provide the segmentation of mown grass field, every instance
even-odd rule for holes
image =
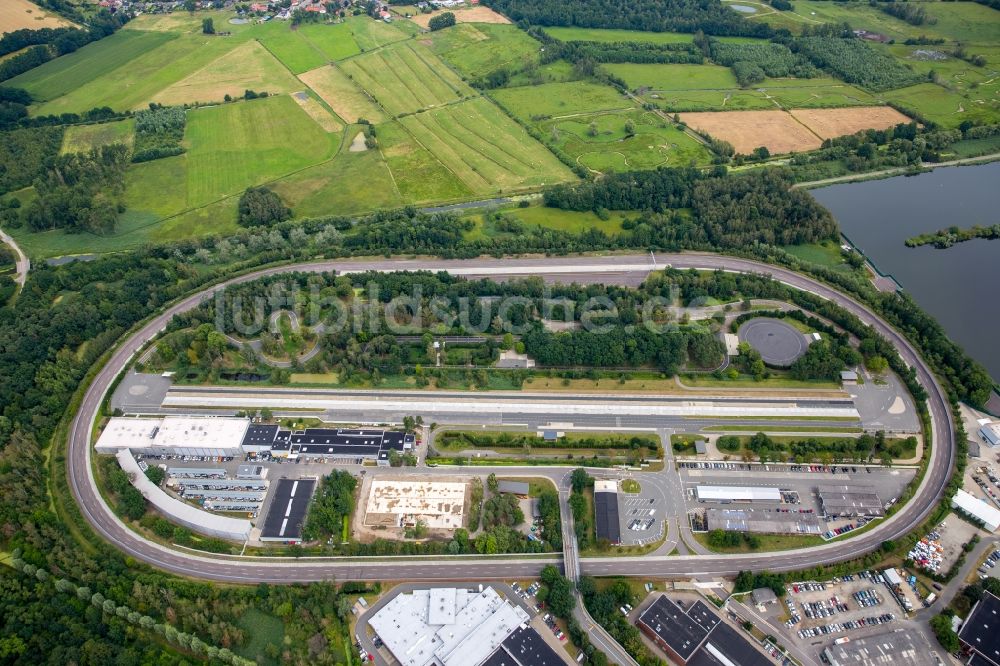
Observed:
[[[564,41],[627,42],[637,42],[663,44],[668,43],[690,43],[693,38],[691,34],[668,32],[648,32],[625,30],[571,27],[544,27],[545,32],[556,39]]]
[[[358,85],[367,91],[392,116],[413,112],[426,108],[444,105],[475,94],[473,90],[443,63],[424,45],[408,42],[394,45],[344,61],[341,65],[344,72]]]
[[[515,26],[503,24],[459,24],[454,27],[424,35],[419,39],[464,77],[474,78],[504,67],[510,70],[517,70],[532,62],[538,63],[541,44]]]
[[[622,225],[627,213],[616,211],[610,211],[606,220],[600,218],[592,211],[571,211],[540,206],[532,206],[527,208],[513,208],[502,211],[507,215],[518,219],[527,225],[579,234],[592,229],[597,229],[611,235],[622,231]],[[474,213],[464,216],[474,223],[475,227],[465,234],[468,239],[489,238],[511,236],[511,232],[499,231],[483,213]]]
[[[490,194],[572,180],[576,177],[543,146],[529,136],[527,132],[486,99],[478,98],[402,118],[400,123],[471,191],[478,194]]]
[[[187,145],[188,201],[190,206],[202,205],[226,195],[239,193],[248,186],[270,180],[328,159],[334,154],[339,138],[326,134],[288,95],[201,109],[189,113],[185,141]]]
[[[288,93],[302,88],[301,84],[266,48],[256,41],[247,41],[198,70],[154,95],[152,101],[165,105],[177,105],[216,102],[222,102],[227,94],[234,99],[241,97],[247,89],[272,94]]]
[[[117,110],[128,110],[144,106],[158,93],[196,72],[240,45],[240,38],[211,38],[198,34],[186,34],[163,42],[164,33],[145,33],[154,36],[163,43],[126,62],[127,66],[105,72],[81,85],[79,81],[73,81],[72,73],[67,73],[69,92],[39,106],[35,111],[41,115],[85,111],[95,107],[108,106]],[[115,59],[120,55],[111,51],[100,56]],[[133,34],[122,30],[115,36]],[[51,62],[59,63],[61,58]],[[104,44],[103,40],[94,45]]]
[[[321,50],[305,37],[304,33],[301,29],[292,30],[287,22],[279,22],[275,21],[255,27],[253,33],[257,41],[295,75],[323,65],[332,59],[326,56]]]
[[[49,12],[37,5],[27,0],[4,0],[0,5],[0,34],[21,29],[29,29],[33,30],[45,28],[76,27],[73,23],[63,18],[58,14]]]
[[[941,86],[930,83],[925,83],[880,94],[882,98],[896,103],[906,111],[916,113],[945,127],[951,128],[956,127],[966,120],[989,122],[995,122],[1000,115],[1000,108],[996,101],[980,103],[966,95],[948,90]]]
[[[292,207],[296,215],[305,217],[335,214],[352,214],[399,206],[404,203],[394,183],[393,178],[385,161],[377,149],[354,153],[343,149],[334,159],[305,169],[270,183],[269,187],[280,195],[287,204]],[[346,135],[353,136],[359,129],[356,125],[347,128]]]
[[[587,168],[602,172],[653,168],[663,165],[682,166],[709,163],[711,155],[707,148],[683,131],[652,112],[631,111],[581,116],[541,123],[540,128],[558,148]],[[630,121],[634,124],[635,133],[630,137],[624,126]],[[591,136],[591,126],[597,135]]]
[[[86,152],[94,148],[115,143],[122,143],[131,146],[134,139],[134,120],[129,118],[124,120],[90,125],[79,125],[67,127],[63,138],[61,153]]]
[[[324,66],[302,74],[298,78],[307,85],[345,122],[352,123],[361,118],[377,123],[385,119],[385,113],[337,66]]]
[[[117,70],[143,54],[157,49],[178,36],[170,33],[130,31],[122,30],[104,39],[88,44],[75,52],[48,62],[5,82],[6,86],[22,88],[30,92],[35,100],[45,101],[54,99]],[[91,109],[93,105],[78,110]]]
[[[419,141],[410,134],[399,122],[394,121],[378,126],[378,136],[381,152],[387,164],[399,193],[404,200],[419,203],[448,200],[471,196],[474,192],[468,185],[446,166]]]
[[[509,112],[526,122],[543,117],[565,117],[609,110],[621,110],[634,108],[634,104],[611,87],[584,81],[567,82],[493,90],[490,94],[501,103]]]
[[[631,90],[643,87],[658,91],[665,90],[726,90],[735,89],[739,87],[730,68],[716,65],[661,64],[608,64],[603,66],[607,71],[624,80]]]

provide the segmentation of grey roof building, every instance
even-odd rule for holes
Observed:
[[[937,666],[938,662],[932,649],[918,632],[908,629],[898,629],[890,632],[871,636],[853,637],[848,641],[828,646],[822,653],[826,661],[832,666]]]
[[[500,480],[498,483],[498,492],[525,496],[529,495],[530,489],[529,483],[525,482],[521,482]]]

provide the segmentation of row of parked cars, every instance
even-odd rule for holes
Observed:
[[[821,635],[833,634],[869,626],[874,626],[888,623],[895,620],[895,615],[891,613],[886,613],[879,616],[875,616],[826,625],[823,625],[815,628],[799,630],[798,635],[803,639]]]
[[[992,569],[1000,559],[1000,550],[994,550],[979,568],[981,578],[985,578],[989,569]]]
[[[860,606],[865,607],[870,607],[878,605],[882,602],[881,598],[873,588],[856,592],[853,596]]]
[[[565,642],[567,638],[564,633],[559,628],[551,614],[547,613],[543,616],[543,620],[556,637],[558,640]]]

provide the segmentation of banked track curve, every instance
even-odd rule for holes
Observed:
[[[900,537],[918,526],[940,501],[954,463],[955,441],[950,405],[940,384],[913,346],[885,321],[854,299],[814,279],[790,270],[749,260],[713,254],[685,253],[679,254],[449,260],[415,259],[332,260],[265,268],[223,282],[175,302],[118,343],[111,356],[88,387],[69,430],[67,472],[70,488],[84,517],[97,533],[129,556],[163,570],[194,578],[239,583],[285,583],[324,580],[449,580],[503,578],[536,575],[543,563],[559,562],[560,557],[528,558],[472,558],[468,556],[423,558],[248,558],[202,554],[170,548],[146,539],[129,528],[106,505],[96,485],[91,460],[90,436],[102,401],[115,380],[140,349],[164,328],[173,316],[192,309],[225,287],[271,275],[298,272],[337,272],[431,270],[472,277],[540,276],[575,282],[634,281],[665,266],[762,274],[840,304],[892,342],[902,357],[916,372],[927,392],[933,439],[927,471],[913,498],[892,517],[871,530],[847,540],[799,550],[742,555],[585,558],[580,562],[582,574],[681,577],[732,575],[743,569],[783,571],[801,569],[859,557],[879,547],[883,541]]]

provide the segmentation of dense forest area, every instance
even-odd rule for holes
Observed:
[[[717,0],[639,0],[633,3],[622,0],[580,0],[573,2],[565,0],[488,0],[486,4],[515,21],[544,26],[575,26],[591,28],[608,28],[660,32],[671,31],[691,33],[700,30],[708,34],[724,36],[728,35],[770,37],[774,31],[767,24],[747,21]]]

